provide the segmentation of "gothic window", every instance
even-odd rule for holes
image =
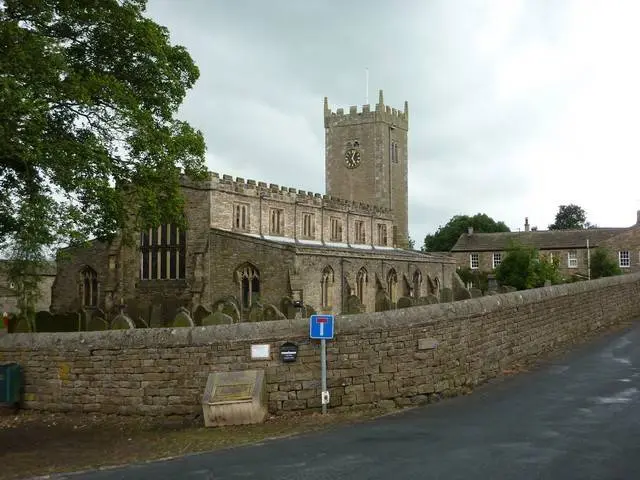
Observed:
[[[419,269],[414,272],[413,279],[413,294],[415,298],[420,298],[421,296],[422,275]]]
[[[333,300],[333,296],[334,274],[332,267],[326,266],[322,272],[321,285],[321,306],[324,308],[328,308],[332,306]]]
[[[260,290],[260,278],[258,269],[254,266],[250,264],[245,264],[237,269],[235,273],[235,279],[240,288],[242,307],[246,309],[250,308],[253,303],[259,300]]]
[[[365,225],[364,221],[355,221],[355,243],[359,243],[361,244],[366,243],[366,234]]]
[[[282,235],[284,231],[284,213],[282,209],[271,208],[270,213],[270,233],[276,235]]]
[[[368,282],[367,270],[363,267],[358,272],[356,278],[356,294],[360,300],[363,305],[365,304],[365,300],[366,286]]]
[[[140,246],[141,262],[141,269],[140,278],[144,280],[157,280],[180,279],[186,278],[186,234],[173,224],[165,224],[141,233]]]
[[[249,230],[249,205],[245,204],[234,204],[233,217],[233,228],[237,230]]]
[[[385,224],[377,224],[378,245],[385,246],[387,245],[387,225]]]
[[[331,217],[330,222],[330,226],[331,230],[330,233],[330,237],[331,241],[342,242],[342,222],[339,218]]]
[[[309,238],[315,238],[315,229],[314,214],[308,213],[303,213],[303,231],[302,236]]]
[[[98,304],[98,295],[99,297],[97,274],[93,269],[87,266],[80,273],[80,280],[79,291],[80,297],[83,307],[96,307]]]
[[[398,282],[397,278],[397,274],[395,270],[391,269],[388,273],[387,278],[387,289],[391,302],[395,304],[397,301],[397,286]]]

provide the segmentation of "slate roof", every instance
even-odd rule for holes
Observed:
[[[521,232],[485,233],[462,234],[450,252],[505,251],[513,241],[542,250],[556,250],[579,248],[586,248],[587,238],[591,247],[596,247],[600,243],[616,235],[629,230],[629,228],[595,228],[579,230],[552,230]]]

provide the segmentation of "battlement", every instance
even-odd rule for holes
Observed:
[[[360,110],[355,106],[350,106],[347,113],[344,108],[337,108],[335,112],[329,108],[328,97],[324,97],[324,110],[325,128],[334,123],[341,123],[352,119],[360,122],[364,118],[369,117],[373,120],[382,121],[401,127],[408,128],[408,102],[405,101],[403,111],[384,104],[383,90],[379,90],[379,100],[372,110],[371,105],[362,105]]]
[[[392,210],[359,202],[353,202],[323,194],[303,190],[271,183],[238,177],[234,178],[230,175],[225,174],[221,175],[216,172],[209,172],[209,189],[250,196],[290,203],[320,207],[365,215],[374,215],[378,217],[390,217]]]

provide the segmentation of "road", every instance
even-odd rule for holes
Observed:
[[[114,480],[119,479],[185,479],[194,480],[243,479],[304,480],[473,479],[528,479],[589,480],[640,479],[640,325],[592,343],[533,372],[522,374],[482,388],[470,395],[380,418],[369,422],[291,438],[268,441],[258,445],[188,456],[177,459],[91,473],[54,477],[60,479]]]

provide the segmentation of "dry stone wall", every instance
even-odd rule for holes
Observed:
[[[418,306],[393,311],[337,317],[336,338],[328,343],[328,378],[332,408],[342,409],[360,405],[421,403],[435,396],[450,396],[466,390],[509,369],[567,344],[581,341],[587,334],[604,327],[636,319],[640,314],[640,273],[598,280],[485,297],[444,304]],[[208,374],[214,371],[265,369],[270,412],[320,408],[320,387],[319,344],[308,339],[308,325],[305,319],[184,328],[142,329],[96,332],[13,334],[0,337],[0,362],[15,361],[23,364],[25,375],[24,407],[47,411],[76,411],[150,415],[186,415],[199,413]],[[298,361],[283,364],[278,355],[278,347],[289,340],[299,345]],[[270,344],[271,359],[251,361],[251,344]]]

